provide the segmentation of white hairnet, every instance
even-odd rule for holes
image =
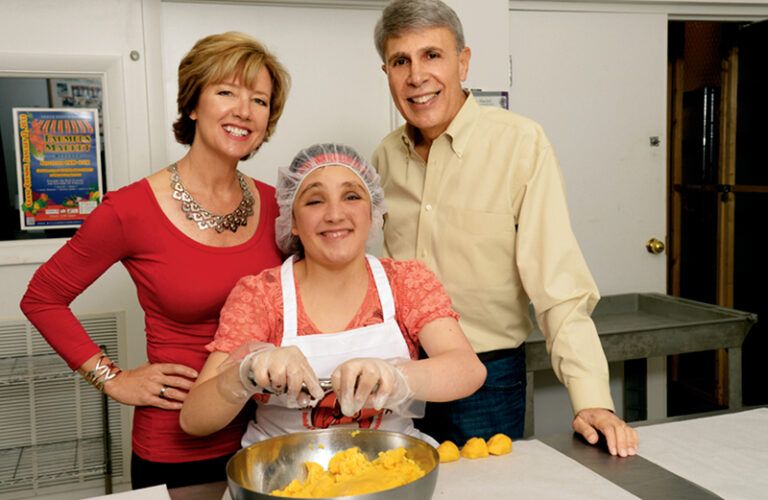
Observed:
[[[347,167],[358,175],[367,189],[371,200],[371,213],[372,223],[366,244],[366,252],[373,253],[380,247],[383,240],[383,217],[387,210],[384,200],[384,194],[378,173],[367,161],[352,148],[343,144],[326,143],[313,145],[300,151],[289,166],[279,168],[276,190],[276,196],[279,209],[279,215],[275,222],[276,241],[279,248],[284,254],[289,255],[300,252],[302,248],[299,239],[291,233],[294,199],[304,179],[314,170],[321,167],[335,165]]]

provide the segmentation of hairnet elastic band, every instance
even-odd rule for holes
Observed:
[[[324,153],[312,157],[305,161],[298,170],[302,171],[309,167],[319,168],[321,167],[333,165],[347,166],[354,170],[354,168],[363,169],[364,166],[354,158],[350,156],[338,153]]]

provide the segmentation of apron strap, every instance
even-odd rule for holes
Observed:
[[[387,277],[384,269],[379,259],[366,253],[366,257],[369,263],[380,300],[384,322],[395,319],[395,308],[393,294]]]
[[[297,302],[293,270],[294,256],[290,256],[284,261],[281,267],[281,276],[283,307],[283,320],[284,324],[283,333],[283,339],[296,337],[297,333]]]
[[[297,336],[297,302],[293,268],[294,256],[285,260],[281,267],[281,276],[283,307],[283,338],[292,338]],[[367,254],[366,257],[369,264],[380,301],[384,321],[394,320],[395,316],[395,308],[393,294],[385,271],[378,258]]]

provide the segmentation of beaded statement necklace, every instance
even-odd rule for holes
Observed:
[[[243,197],[238,207],[230,213],[225,215],[217,215],[200,206],[182,184],[177,168],[177,162],[167,167],[171,175],[171,185],[173,192],[172,197],[181,202],[181,207],[187,219],[194,221],[202,231],[213,227],[219,234],[227,229],[235,233],[240,226],[246,226],[248,217],[254,214],[253,207],[255,200],[248,187],[244,177],[240,172],[236,171],[239,184],[242,191]]]

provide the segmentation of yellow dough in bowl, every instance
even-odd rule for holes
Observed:
[[[423,477],[425,473],[416,462],[405,456],[407,451],[402,447],[380,452],[375,460],[369,461],[357,446],[336,453],[329,462],[327,472],[316,462],[305,462],[307,477],[306,481],[294,480],[282,490],[275,490],[270,493],[276,496],[306,498],[325,498],[368,494],[401,486]]]
[[[512,450],[512,441],[506,434],[499,433],[492,436],[488,441],[487,445],[489,453],[493,455],[502,455],[510,453]]]
[[[459,450],[457,446],[451,441],[447,440],[441,443],[437,449],[440,461],[440,463],[444,463],[456,461],[459,459]]]
[[[467,458],[469,459],[484,458],[489,456],[489,451],[486,443],[483,438],[473,437],[468,440],[461,451],[461,457]]]

